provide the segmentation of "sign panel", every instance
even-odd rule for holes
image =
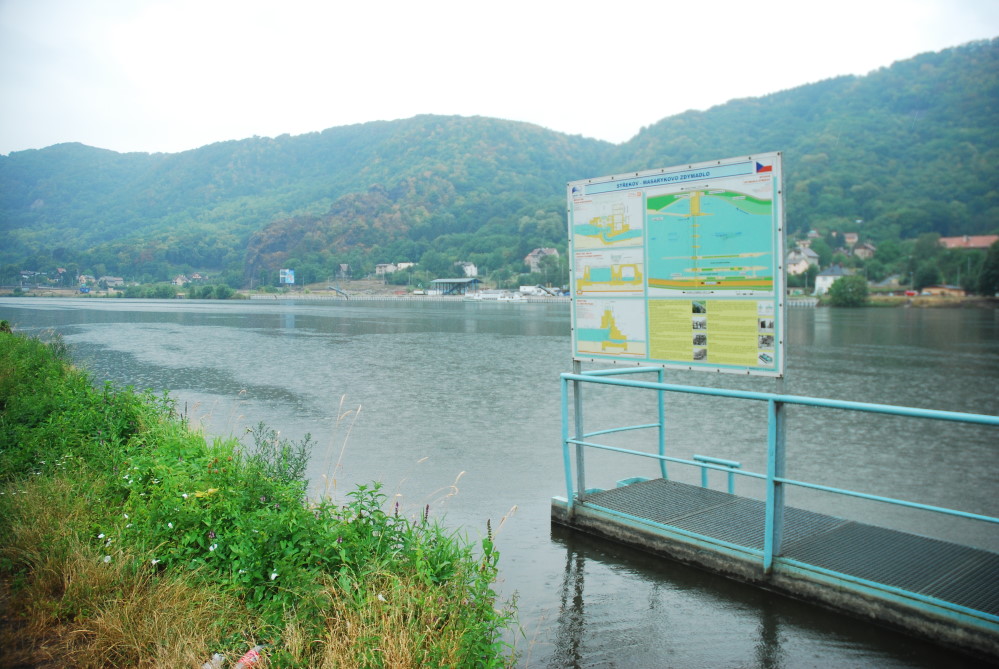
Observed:
[[[649,363],[675,368],[782,376],[785,280],[783,261],[784,235],[781,153],[767,154],[570,182],[567,187],[572,294],[573,356],[577,360]]]
[[[294,269],[279,269],[279,283],[284,284],[294,284],[295,280]]]

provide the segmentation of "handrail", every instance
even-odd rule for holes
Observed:
[[[577,381],[626,387],[643,388],[652,390],[765,401],[773,401],[781,403],[896,415],[901,416],[974,423],[999,426],[999,416],[976,414],[842,400],[838,400],[752,391],[711,388],[694,386],[614,379],[588,372],[584,374],[562,373],[561,378],[565,381]]]
[[[783,405],[796,405],[993,426],[999,426],[999,416],[946,411],[771,393],[662,383],[662,369],[645,367],[608,369],[561,374],[563,430],[563,457],[565,469],[568,506],[571,514],[575,501],[585,502],[587,488],[581,448],[593,448],[658,460],[665,479],[667,462],[700,467],[703,486],[707,487],[707,469],[727,472],[729,493],[734,493],[734,475],[766,480],[766,516],[763,561],[764,570],[769,572],[775,555],[779,554],[783,524],[783,508],[784,486],[795,486],[990,523],[999,523],[999,517],[983,515],[791,479],[784,476]],[[664,395],[669,392],[767,402],[768,409],[767,471],[762,473],[743,470],[739,462],[695,454],[691,460],[666,455],[664,439],[665,418]],[[581,386],[586,383],[651,390],[659,393],[659,422],[610,428],[587,433],[582,431],[582,403],[580,399]],[[659,453],[655,454],[587,441],[591,437],[619,432],[650,428],[659,428]],[[570,382],[576,395],[577,435],[570,438],[568,420],[568,400]],[[618,378],[623,375],[655,371],[659,373],[659,383]],[[578,495],[574,492],[570,445],[576,445]]]

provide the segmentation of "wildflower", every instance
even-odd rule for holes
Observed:
[[[216,534],[213,530],[210,530],[208,534],[208,538],[211,539],[217,538],[216,537],[217,535]]]
[[[104,533],[100,533],[97,537],[99,539],[103,539],[105,538],[105,534]]]
[[[155,565],[159,563],[161,561],[158,559],[155,558],[151,559],[151,564],[155,566]]]
[[[127,513],[126,513],[122,515],[124,516],[124,519],[129,519],[129,517]]]
[[[217,543],[213,543],[209,548],[209,551],[212,552],[217,548]]]
[[[378,593],[377,597],[379,601],[384,602],[388,601],[385,598],[382,593]]]
[[[276,572],[272,572],[270,575],[270,580],[274,580],[278,577],[278,573]]]
[[[167,525],[169,529],[173,529],[173,524],[172,522],[168,522]]]
[[[111,560],[111,556],[109,555],[105,555],[103,559],[104,564],[105,563],[109,563]]]
[[[186,493],[181,494],[182,498],[186,499],[188,498],[188,494]]]

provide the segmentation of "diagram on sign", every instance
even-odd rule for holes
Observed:
[[[632,192],[621,198],[613,193],[611,197],[596,196],[576,199],[573,204],[573,234],[576,249],[630,246],[641,246],[643,239],[643,213],[641,207],[641,192]]]
[[[576,252],[574,260],[574,283],[576,295],[625,294],[643,295],[644,289],[645,272],[643,254],[640,248],[617,250],[587,250]]]
[[[662,296],[700,294],[769,295],[774,291],[775,266],[772,219],[773,215],[769,174],[746,182],[746,191],[711,189],[648,193],[646,208],[649,294]]]
[[[640,300],[614,299],[601,299],[580,299],[576,301],[575,335],[576,349],[579,354],[593,355],[610,354],[617,356],[645,357],[647,353],[645,309],[644,302]]]

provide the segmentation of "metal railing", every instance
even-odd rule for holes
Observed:
[[[762,480],[765,486],[765,534],[762,555],[764,572],[770,572],[775,554],[779,555],[783,526],[785,486],[794,486],[996,524],[999,518],[791,479],[785,476],[785,406],[794,405],[993,426],[999,427],[999,416],[965,413],[750,391],[722,389],[663,383],[664,370],[654,366],[567,373],[561,374],[562,441],[568,505],[571,514],[575,503],[585,501],[587,493],[585,470],[585,449],[596,449],[658,460],[662,478],[668,479],[667,462],[700,468],[702,486],[707,487],[708,470],[726,472],[729,492],[734,494],[734,479],[736,475]],[[744,471],[738,462],[694,454],[692,459],[667,456],[665,452],[665,393],[679,393],[767,402],[767,472]],[[658,420],[654,423],[618,427],[586,433],[583,428],[582,388],[585,383],[648,390],[658,393]],[[598,443],[590,439],[603,435],[641,429],[658,429],[658,453],[650,453]],[[569,388],[573,387],[575,437],[570,435]],[[650,373],[658,374],[654,382],[619,377]],[[573,477],[572,446],[575,446],[576,473]]]

